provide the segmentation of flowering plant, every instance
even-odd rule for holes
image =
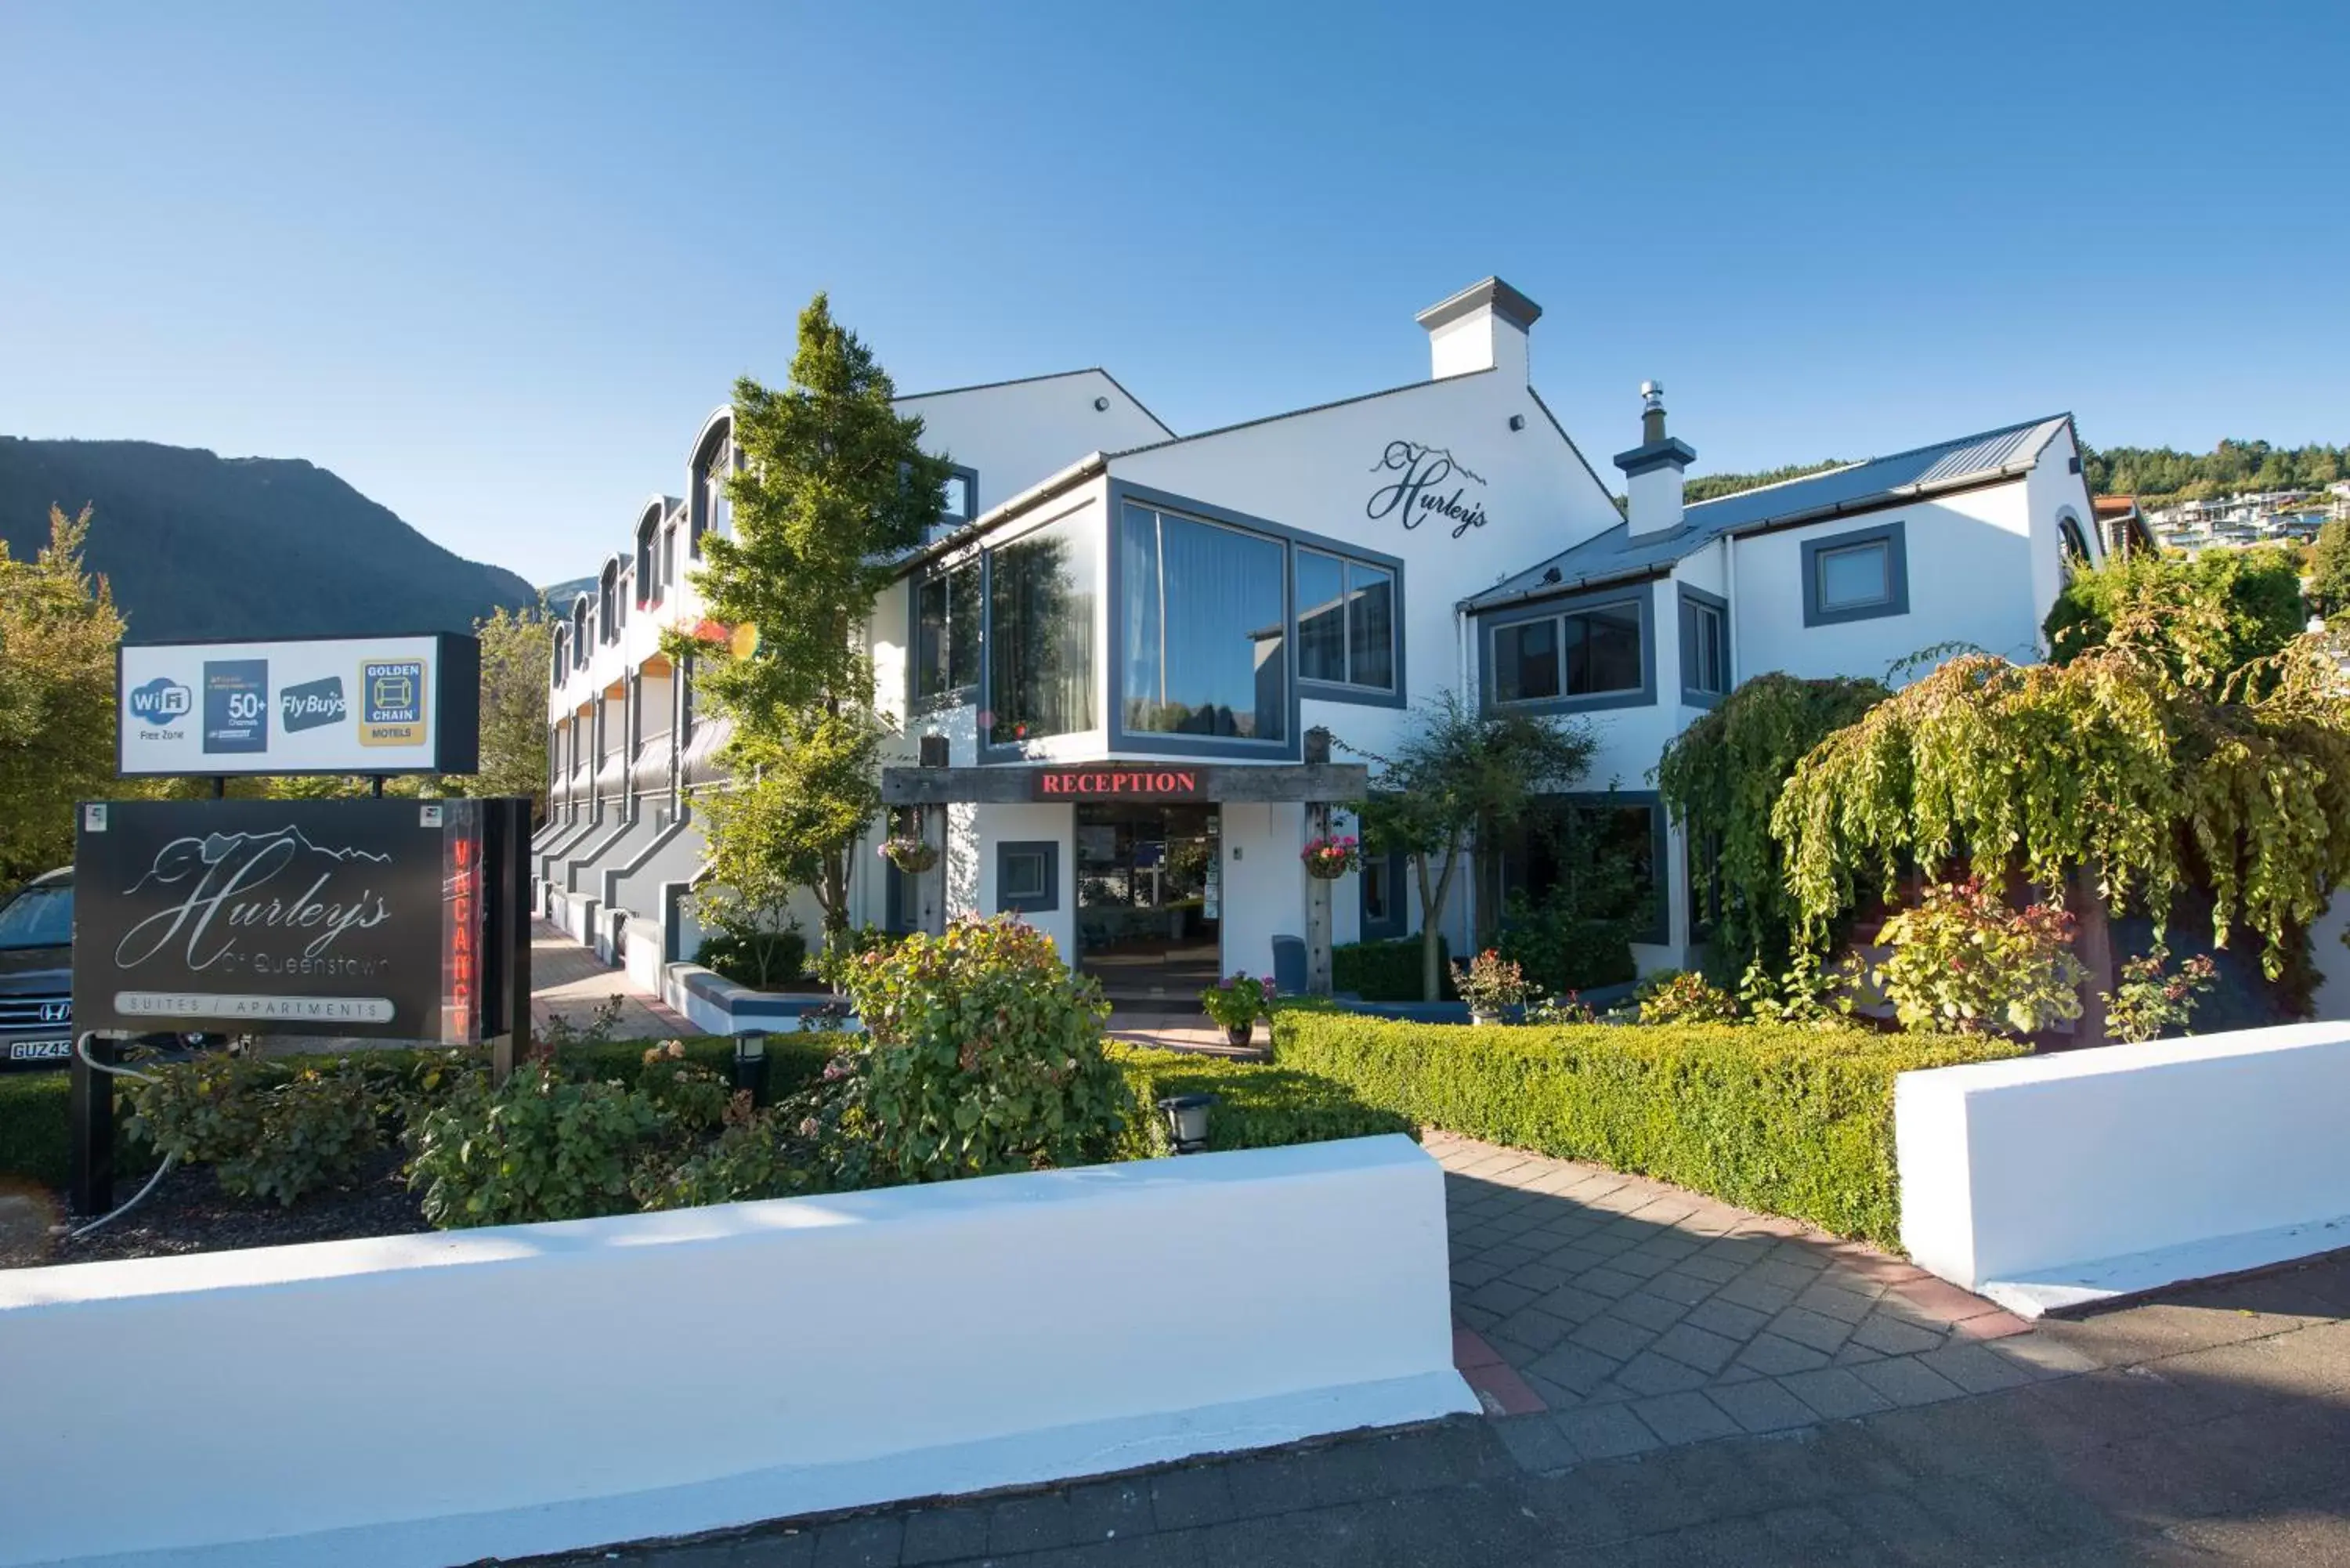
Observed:
[[[1363,860],[1359,840],[1352,836],[1315,837],[1306,843],[1301,853],[1301,858],[1309,875],[1319,879],[1334,880],[1359,868]]]
[[[1219,1025],[1231,1032],[1251,1028],[1259,1017],[1268,1016],[1269,1006],[1277,994],[1274,979],[1236,974],[1201,992],[1202,1010]]]
[[[2201,994],[2217,982],[2217,965],[2210,956],[2199,953],[2188,959],[2175,973],[2166,973],[2170,957],[2166,945],[2158,942],[2145,957],[2123,962],[2116,992],[2099,994],[2107,1007],[2108,1032],[2116,1038],[2130,1044],[2153,1040],[2174,1026],[2183,1032]]]
[[[936,846],[916,834],[901,830],[889,836],[879,846],[879,853],[901,872],[918,875],[930,869],[936,864],[939,853]]]
[[[1532,990],[1518,962],[1503,959],[1495,949],[1487,949],[1481,952],[1466,966],[1454,965],[1455,990],[1475,1014],[1496,1014],[1524,1001]]]
[[[1905,1029],[1991,1033],[2003,1027],[2026,1034],[2080,1015],[2077,990],[2088,972],[2069,949],[2074,935],[2074,919],[2061,908],[2035,903],[2018,914],[1979,876],[1925,888],[1918,905],[1887,919],[1877,940],[1893,950],[1875,975]]]

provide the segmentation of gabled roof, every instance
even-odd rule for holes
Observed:
[[[1185,436],[1176,436],[1103,454],[1111,460],[1170,447],[1205,441],[1243,430],[1307,416],[1344,406],[1436,388],[1493,373],[1492,368],[1445,378],[1430,379],[1245,421]]]
[[[1470,598],[1471,608],[1656,574],[1725,535],[1758,532],[1876,508],[2022,473],[2031,468],[2051,440],[2071,423],[2070,414],[2059,414],[1893,454],[1689,505],[1680,528],[1632,539],[1624,522]]]
[[[1170,427],[1129,391],[1106,369],[1097,366],[950,388],[899,394],[892,401],[901,403],[1051,380],[1097,375],[1113,386],[1148,419],[1170,436],[1175,434]]]

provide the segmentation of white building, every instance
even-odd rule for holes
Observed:
[[[1540,307],[1492,278],[1419,313],[1432,357],[1428,379],[1295,412],[1179,438],[1099,369],[904,399],[959,468],[954,523],[905,563],[869,625],[885,702],[903,733],[891,780],[902,798],[957,796],[926,819],[943,862],[918,877],[860,856],[862,917],[905,929],[965,911],[1016,910],[1122,996],[1184,999],[1213,973],[1270,969],[1274,937],[1305,932],[1307,732],[1327,730],[1342,763],[1392,751],[1412,724],[1411,706],[1446,689],[1482,705],[1581,718],[1599,742],[1591,774],[1553,808],[1596,810],[1638,865],[1655,912],[1634,951],[1646,969],[1685,963],[1690,940],[1687,849],[1665,822],[1648,774],[1669,740],[1742,679],[1763,671],[1883,676],[1913,653],[1956,641],[2027,660],[2072,556],[2101,552],[2070,416],[2055,415],[1684,508],[1681,476],[1695,452],[1666,431],[1661,395],[1647,389],[1639,442],[1613,459],[1627,483],[1630,518],[1529,383],[1529,336]],[[687,572],[702,532],[730,526],[718,483],[733,459],[723,410],[689,449],[687,500],[656,497],[560,633],[551,713],[552,819],[537,846],[548,914],[646,979],[693,950],[693,920],[680,900],[699,860],[692,792],[716,783],[714,732],[656,650],[658,626],[700,617]],[[1398,865],[1379,862],[1335,888],[1334,940],[1409,935],[1419,921]],[[1464,885],[1446,916],[1456,950],[1510,889],[1539,894],[1548,871],[1541,846],[1513,824],[1485,886]],[[947,774],[912,773],[924,742]]]

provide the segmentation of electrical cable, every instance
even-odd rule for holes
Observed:
[[[68,1241],[78,1241],[93,1233],[135,1208],[147,1198],[175,1164],[176,1156],[167,1155],[143,1187],[133,1197],[107,1214],[66,1233]],[[79,1036],[75,1044],[76,1054],[89,1069],[117,1076],[130,1077],[151,1083],[157,1081],[154,1075],[117,1064],[102,1064],[90,1055],[88,1050],[88,1042],[97,1036],[95,1031]]]

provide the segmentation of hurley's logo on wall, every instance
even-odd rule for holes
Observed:
[[[1451,536],[1458,540],[1469,528],[1484,526],[1489,518],[1461,480],[1485,488],[1484,479],[1457,461],[1448,450],[1399,440],[1389,442],[1371,472],[1395,473],[1396,480],[1374,492],[1366,505],[1367,515],[1373,520],[1398,518],[1406,530],[1415,529],[1432,517],[1451,522]]]

